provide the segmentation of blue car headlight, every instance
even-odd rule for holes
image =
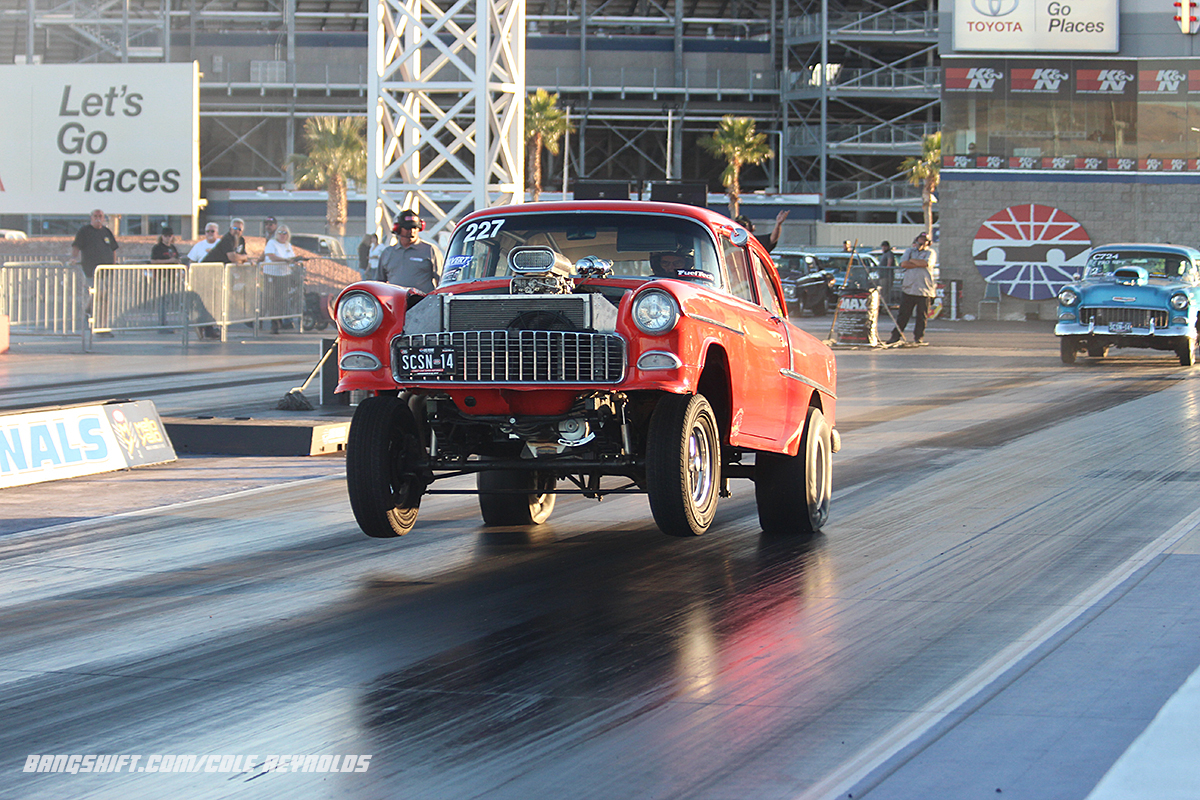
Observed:
[[[1076,306],[1079,302],[1080,296],[1075,290],[1068,288],[1063,288],[1058,295],[1058,301],[1062,306],[1069,307]]]
[[[1169,304],[1174,310],[1181,311],[1188,308],[1190,301],[1188,297],[1185,293],[1177,292],[1170,297]]]

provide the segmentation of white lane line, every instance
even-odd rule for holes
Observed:
[[[344,473],[332,474],[298,479],[233,491],[227,493],[197,498],[146,508],[100,515],[79,520],[0,535],[0,547],[32,537],[94,529],[97,525],[125,519],[133,519],[200,505],[205,505],[285,489],[295,488],[306,484],[326,482],[345,479]]]
[[[1113,765],[1089,795],[1086,800],[1194,800],[1200,796],[1200,728],[1196,723],[1200,716],[1200,670],[1197,670],[1167,702],[1148,726]]]
[[[1191,533],[1200,525],[1200,507],[1101,579],[1077,595],[1068,603],[964,678],[908,717],[840,767],[798,796],[797,800],[830,800],[844,796],[857,784],[901,750],[914,742],[1043,644],[1081,616],[1137,571]],[[1200,795],[1187,795],[1193,800]]]

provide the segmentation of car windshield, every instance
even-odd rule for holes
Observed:
[[[1178,254],[1134,251],[1107,251],[1092,253],[1088,260],[1085,275],[1091,277],[1110,275],[1117,269],[1127,267],[1139,267],[1145,269],[1150,276],[1163,278],[1168,277],[1176,278],[1186,276],[1191,262],[1184,256]]]
[[[588,256],[611,262],[614,276],[648,278],[665,275],[664,265],[679,265],[671,276],[712,285],[720,285],[720,269],[713,238],[705,226],[686,218],[644,214],[592,212],[565,212],[561,213],[519,213],[474,220],[458,226],[449,247],[442,280],[446,284],[511,275],[508,259],[509,252],[517,246],[548,246],[573,265]]]
[[[782,255],[772,254],[773,260],[781,276],[803,276],[816,269],[815,263],[811,257],[786,254]]]

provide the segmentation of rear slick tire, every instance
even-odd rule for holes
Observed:
[[[535,472],[519,470],[494,470],[477,473],[478,500],[484,524],[488,526],[529,526],[544,523],[550,516],[555,506],[556,496],[553,492],[556,482],[554,478]]]
[[[809,408],[804,432],[798,453],[794,456],[771,453],[756,453],[754,483],[760,524],[764,531],[775,534],[813,534],[819,532],[829,519],[832,490],[832,433],[819,408]],[[804,507],[796,508],[798,498],[804,498]]]
[[[1074,364],[1076,360],[1077,345],[1074,339],[1070,337],[1060,337],[1060,356],[1062,363],[1067,365]]]
[[[667,394],[660,399],[651,417],[647,437],[646,460],[646,486],[654,521],[665,534],[681,537],[701,536],[709,529],[715,516],[721,482],[722,456],[721,438],[714,411],[704,395],[683,395]]]
[[[1176,347],[1176,352],[1181,366],[1188,367],[1194,366],[1196,362],[1196,340],[1190,338],[1184,337],[1178,343]]]
[[[415,524],[424,487],[415,471],[422,452],[416,422],[407,404],[398,397],[384,395],[366,398],[358,405],[349,430],[346,449],[347,489],[354,517],[365,534],[373,538],[393,538],[408,533]]]

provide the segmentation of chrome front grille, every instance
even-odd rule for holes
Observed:
[[[485,330],[419,334],[397,337],[393,342],[393,370],[399,362],[396,353],[398,348],[415,347],[454,347],[455,365],[452,374],[412,379],[396,374],[397,381],[406,382],[541,383],[619,383],[625,376],[626,352],[624,340],[618,335],[568,331]]]
[[[1127,322],[1134,328],[1149,328],[1152,320],[1155,328],[1163,328],[1168,326],[1168,314],[1167,310],[1120,307],[1113,307],[1091,308],[1085,307],[1080,309],[1080,322],[1085,325],[1093,322],[1097,326],[1106,326],[1114,322]]]

